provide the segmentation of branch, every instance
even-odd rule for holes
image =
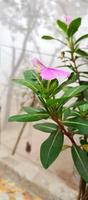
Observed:
[[[67,131],[65,128],[63,124],[56,116],[52,116],[52,119],[56,122],[63,133],[65,135],[69,138],[73,145],[74,143],[75,147],[77,145],[73,138],[73,134]]]

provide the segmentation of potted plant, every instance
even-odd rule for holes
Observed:
[[[80,179],[79,191],[78,200],[84,200],[88,199],[88,186],[87,188],[88,179],[88,119],[88,71],[83,69],[83,66],[88,63],[88,53],[81,48],[80,49],[80,44],[84,39],[88,38],[88,34],[83,35],[77,39],[76,34],[81,24],[81,18],[72,19],[72,16],[67,16],[65,21],[57,20],[57,25],[59,29],[60,29],[64,36],[64,42],[56,38],[49,35],[45,35],[41,38],[48,40],[57,40],[65,45],[65,50],[61,54],[62,66],[55,67],[51,67],[45,66],[42,62],[35,58],[32,61],[34,68],[24,71],[24,75],[23,79],[14,79],[15,82],[29,88],[36,94],[38,98],[41,103],[41,107],[37,108],[29,107],[23,107],[25,113],[20,114],[9,117],[9,121],[26,122],[31,122],[40,121],[45,118],[45,122],[38,122],[32,126],[36,129],[45,132],[50,133],[49,137],[45,140],[41,146],[40,151],[40,157],[43,167],[46,169],[56,160],[59,155],[61,151],[70,148],[73,161],[76,168],[81,178]],[[64,136],[68,137],[70,141],[70,145],[65,145],[64,140]],[[60,85],[59,77],[63,77],[65,80]],[[79,141],[75,138],[75,135],[78,135]],[[66,69],[62,68],[66,66]]]

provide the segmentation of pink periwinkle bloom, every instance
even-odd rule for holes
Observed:
[[[41,79],[49,80],[58,79],[58,77],[62,77],[66,78],[70,76],[70,72],[69,72],[66,70],[60,68],[50,67],[46,66],[37,59],[35,57],[32,61],[33,66],[36,67],[36,71],[38,71],[39,72],[41,77],[43,78]]]
[[[65,16],[65,21],[68,26],[71,22],[72,22],[73,18],[72,16],[68,15],[69,16]]]

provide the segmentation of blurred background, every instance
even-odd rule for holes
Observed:
[[[32,67],[31,62],[32,58],[36,57],[43,61],[47,65],[55,65],[59,64],[58,58],[59,52],[63,49],[63,45],[54,41],[46,41],[41,39],[42,35],[46,34],[50,34],[58,37],[62,40],[62,36],[56,25],[56,19],[63,19],[67,15],[71,15],[74,17],[82,16],[83,20],[82,25],[80,31],[79,29],[79,34],[82,34],[82,32],[88,32],[88,0],[42,0],[6,0],[0,0],[0,141],[3,155],[5,151],[9,154],[19,154],[24,160],[28,162],[28,159],[32,160],[36,165],[40,165],[39,152],[40,145],[46,137],[46,135],[33,129],[32,123],[28,124],[19,123],[8,123],[8,115],[19,113],[23,105],[30,105],[32,102],[34,97],[30,90],[12,83],[12,79],[15,77],[21,77],[24,70]],[[71,188],[76,188],[76,177],[75,172],[72,161],[70,156],[70,152],[63,152],[57,160],[48,170],[51,171],[62,178]],[[20,139],[18,137],[20,133]],[[18,143],[16,142],[18,138]]]

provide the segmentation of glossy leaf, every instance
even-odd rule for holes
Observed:
[[[71,22],[69,26],[68,31],[67,30],[68,37],[72,37],[78,30],[81,24],[81,18],[77,18]]]
[[[60,85],[58,91],[63,90],[61,89],[65,89],[63,88],[70,84],[77,80],[77,74],[73,73],[71,73],[70,77]]]
[[[78,107],[80,111],[86,114],[88,113],[88,103],[84,103],[84,104],[78,106],[80,107]]]
[[[59,28],[65,32],[66,34],[67,30],[67,24],[60,20],[56,20],[58,21],[56,22]]]
[[[78,111],[70,109],[71,108],[64,108],[63,111],[63,116],[64,120],[67,119],[75,117],[80,116],[80,113]]]
[[[75,43],[76,44],[82,40],[86,39],[87,37],[88,39],[88,34],[86,34],[82,36],[77,39]]]
[[[57,79],[52,79],[54,80],[48,81],[44,80],[42,81],[44,90],[42,92],[44,91],[44,94],[46,98],[52,97],[54,95],[58,93],[58,90],[59,84]]]
[[[64,137],[62,133],[61,134],[58,130],[56,131],[52,134],[51,132],[51,134],[45,142],[44,140],[44,142],[41,146],[40,153],[40,157],[43,167],[46,169],[55,161],[62,149],[63,145],[63,141]]]
[[[30,114],[35,113],[39,113],[37,114],[41,113],[45,113],[43,112],[47,113],[45,112],[47,111],[42,108],[40,108],[28,107],[23,107],[23,110],[29,114],[32,113]]]
[[[76,146],[72,146],[72,155],[74,163],[80,175],[85,181],[86,182],[88,183],[88,157],[86,153],[86,152],[83,151],[80,147]]]
[[[28,81],[36,81],[37,72],[36,74],[35,70],[27,70],[25,71],[24,72],[24,79]]]
[[[71,127],[75,128],[79,130],[79,134],[88,135],[88,120],[80,117],[77,117],[73,118],[69,120],[65,120],[64,123],[66,125],[70,127]]]
[[[51,99],[47,100],[47,106],[52,107],[56,106],[58,108],[60,106],[62,106],[69,101],[72,97],[80,95],[81,92],[86,90],[88,87],[88,85],[83,85],[74,87],[69,87],[65,88],[64,86],[65,90],[63,97],[62,95],[61,98],[53,99]]]
[[[83,92],[85,98],[88,102],[88,88],[87,90]],[[87,84],[88,84],[88,83],[87,82]]]
[[[47,101],[47,106],[50,106],[48,107],[53,106],[59,105],[58,104],[59,101],[60,103],[60,99],[50,99],[48,100]]]
[[[78,54],[81,56],[86,57],[88,57],[88,53],[84,51],[81,49],[77,49],[76,52]]]
[[[27,87],[34,91],[35,93],[38,92],[38,86],[37,88],[38,85],[31,81],[28,81],[24,79],[14,79],[15,82],[19,84]]]
[[[74,87],[69,87],[65,88],[65,92],[63,97],[73,97],[78,95],[82,92],[86,90],[88,87],[88,85],[82,85]]]
[[[58,128],[56,124],[52,123],[39,123],[41,124],[36,124],[33,126],[34,128],[43,132],[52,133],[58,129],[56,128]]]
[[[47,102],[47,106],[51,107],[55,107],[55,105],[58,109],[61,105],[62,107],[69,99],[69,97],[60,97],[62,98],[53,99],[49,99]]]
[[[30,122],[37,121],[42,119],[46,119],[50,117],[49,116],[47,113],[38,113],[40,114],[36,113],[31,113],[33,114],[28,114],[16,115],[9,117],[8,121],[12,122],[10,121],[23,122]]]
[[[43,37],[42,35],[42,39],[49,40],[56,39],[54,38],[53,37],[48,35],[44,35]]]
[[[59,98],[55,99],[49,99],[47,102],[47,106],[50,107],[55,107],[55,105],[58,109],[58,107],[64,105],[68,99],[69,98]]]
[[[79,106],[83,104],[83,102],[82,100],[78,100],[78,99],[74,102],[73,102],[72,106],[74,109],[79,107]],[[85,101],[84,101],[85,104],[87,102]]]
[[[49,91],[48,91],[50,96],[52,96],[58,93],[59,88],[59,84],[57,79],[55,79],[50,82]]]

